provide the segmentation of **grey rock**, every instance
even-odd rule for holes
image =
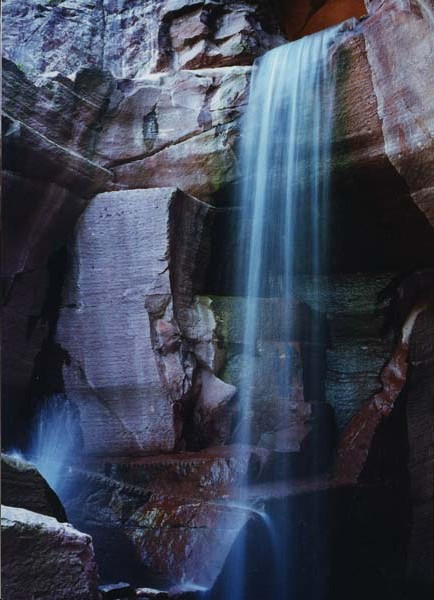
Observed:
[[[35,466],[25,461],[2,453],[1,458],[1,473],[2,501],[8,506],[23,508],[34,512],[53,517],[62,522],[66,522],[67,518],[66,513],[58,497],[38,471]]]
[[[2,595],[5,600],[27,600],[32,596],[47,600],[99,600],[97,567],[95,563],[92,542],[90,536],[80,532],[67,523],[60,523],[52,517],[46,516],[21,508],[2,506],[1,528],[2,532]]]
[[[120,600],[120,599],[136,597],[135,591],[130,584],[121,582],[116,584],[108,584],[100,586],[99,589],[103,600]]]
[[[267,6],[267,12],[261,9],[262,2],[245,2],[238,0],[222,3],[184,0],[180,2],[157,0],[153,2],[100,0],[86,4],[73,0],[42,0],[36,3],[31,0],[5,0],[3,8],[4,32],[3,49],[6,57],[19,64],[29,77],[36,79],[40,73],[61,72],[69,76],[85,66],[110,70],[115,77],[140,79],[153,71],[180,68],[251,64],[254,58],[274,46],[285,41],[280,32],[278,11]]]
[[[194,350],[200,339],[200,334],[191,342],[183,333],[183,315],[191,309],[195,311],[194,290],[200,281],[206,259],[207,224],[210,210],[206,205],[174,189],[161,188],[105,193],[95,197],[79,221],[72,253],[73,267],[67,283],[57,329],[57,340],[68,353],[71,359],[63,371],[66,393],[79,409],[85,454],[126,455],[172,451],[181,444],[183,433],[183,416],[189,402],[193,401],[193,382],[198,363]]]

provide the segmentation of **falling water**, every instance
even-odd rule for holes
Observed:
[[[240,257],[240,272],[246,274],[246,306],[244,318],[244,348],[255,350],[260,336],[259,323],[260,298],[266,296],[283,299],[278,317],[286,330],[292,319],[291,302],[298,259],[303,262],[311,275],[316,276],[324,266],[326,256],[327,206],[334,89],[334,73],[329,60],[329,51],[339,29],[335,27],[272,50],[254,64],[251,86],[251,93],[244,126],[241,159],[243,179],[242,199],[243,215],[242,235],[244,247]],[[252,391],[255,386],[255,368],[245,368],[240,393],[244,414],[251,414]],[[245,419],[241,436],[244,443],[252,442],[249,419]]]
[[[244,274],[245,311],[243,316],[245,352],[250,358],[245,361],[239,392],[242,417],[238,432],[239,440],[244,444],[258,444],[255,410],[260,410],[262,398],[257,398],[261,375],[258,371],[255,357],[270,350],[262,348],[262,299],[266,297],[276,299],[275,328],[278,333],[277,351],[287,359],[284,365],[277,366],[275,376],[279,381],[279,402],[283,399],[283,410],[279,408],[282,430],[289,417],[291,393],[291,377],[284,374],[291,371],[291,355],[288,351],[288,340],[293,318],[294,278],[298,271],[309,275],[314,280],[327,264],[327,214],[335,77],[331,51],[333,43],[342,26],[338,26],[274,49],[256,61],[253,70],[249,103],[243,128],[241,155],[242,182],[241,197],[243,218],[241,230],[242,248],[237,271]],[[273,553],[281,556],[275,568],[281,574],[276,592],[279,598],[291,598],[284,553],[288,545],[288,531],[279,531],[280,547]],[[231,584],[233,598],[239,600],[246,598],[247,548],[239,553],[238,577]]]
[[[62,490],[61,484],[64,479],[64,472],[68,465],[73,464],[77,457],[80,446],[80,435],[77,423],[78,417],[72,404],[64,395],[53,395],[43,401],[35,417],[29,449],[26,454],[29,460],[33,463],[55,491],[60,494]]]

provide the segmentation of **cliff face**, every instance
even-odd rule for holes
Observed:
[[[3,405],[6,445],[19,443],[42,398],[63,394],[75,405],[83,452],[88,458],[122,462],[123,458],[203,449],[236,441],[233,431],[237,416],[236,389],[245,354],[237,330],[240,298],[225,298],[237,293],[240,274],[235,273],[234,250],[239,221],[236,187],[240,177],[236,157],[242,115],[248,99],[251,66],[255,58],[284,41],[285,32],[295,37],[329,24],[328,15],[361,15],[364,10],[358,2],[292,3],[286,8],[277,2],[185,0],[127,1],[5,0],[3,4],[4,33],[3,110],[4,116],[3,305]],[[265,473],[280,443],[291,457],[309,454],[313,431],[327,426],[331,404],[341,433],[342,475],[346,462],[360,466],[350,485],[371,477],[383,455],[376,447],[400,445],[403,440],[383,433],[395,403],[404,402],[410,454],[401,460],[408,466],[413,514],[408,572],[413,580],[428,582],[430,540],[423,535],[430,498],[426,475],[431,445],[424,427],[430,413],[430,318],[434,253],[434,75],[430,64],[434,51],[433,17],[427,2],[399,0],[367,3],[368,18],[354,23],[333,50],[338,69],[332,161],[331,272],[321,274],[321,296],[315,299],[300,263],[295,308],[300,326],[290,337],[297,367],[294,377],[294,420],[282,441],[276,433],[279,419],[272,401],[270,365],[257,361],[262,374],[256,435],[267,452],[256,461],[255,477]],[[316,388],[310,381],[309,324],[323,314],[328,336],[313,359],[321,364],[321,381]],[[130,518],[138,532],[133,541],[149,563],[161,565],[159,549],[145,547],[145,509]],[[399,341],[407,318],[415,307],[421,310],[403,353]],[[270,325],[269,345],[279,339],[271,324],[279,311],[272,302],[264,308],[264,323]],[[383,385],[390,410],[371,413]],[[212,529],[215,510],[205,503],[200,517]],[[393,301],[389,312],[375,301],[384,288]],[[394,369],[398,360],[399,381],[391,391],[386,374]],[[218,452],[203,459],[215,469],[225,461]],[[232,536],[220,553],[215,579],[233,542]],[[379,334],[385,318],[396,331],[396,337]],[[182,553],[176,555],[173,572],[181,572]],[[157,510],[176,513],[176,502]],[[92,506],[79,517],[92,522]],[[205,487],[221,487],[210,475]],[[241,527],[252,517],[243,514]],[[192,554],[200,561],[200,546]]]

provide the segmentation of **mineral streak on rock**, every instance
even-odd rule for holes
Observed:
[[[402,328],[401,335],[390,359],[381,372],[380,379],[382,387],[362,408],[353,418],[348,425],[341,438],[337,454],[337,462],[335,466],[335,475],[338,480],[356,483],[366,463],[372,444],[373,438],[380,424],[388,418],[407,380],[408,364],[408,349],[409,339],[418,315],[426,309],[426,304],[413,308]]]

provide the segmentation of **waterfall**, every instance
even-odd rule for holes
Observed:
[[[244,349],[253,354],[257,353],[261,335],[261,297],[279,298],[278,311],[275,316],[283,333],[291,330],[294,275],[301,269],[313,278],[321,272],[327,262],[327,210],[329,183],[329,170],[335,78],[329,52],[340,25],[274,49],[256,61],[253,70],[249,102],[242,132],[241,169],[243,178],[241,191],[242,215],[241,239],[243,243],[239,258],[238,273],[245,273]],[[241,410],[246,417],[242,421],[240,437],[244,443],[253,443],[250,419],[255,387],[255,361],[246,361],[240,389]],[[289,391],[290,382],[284,377],[280,385],[282,395]]]
[[[272,50],[256,61],[253,68],[249,102],[242,130],[241,157],[242,180],[240,194],[242,212],[241,239],[237,273],[244,276],[242,294],[245,298],[243,321],[243,343],[245,357],[239,390],[241,421],[236,435],[242,444],[259,445],[257,416],[264,408],[263,388],[258,360],[263,360],[272,370],[277,392],[268,396],[268,402],[278,403],[279,426],[283,431],[290,415],[294,390],[291,372],[294,360],[290,342],[294,315],[294,279],[298,272],[310,277],[313,285],[327,265],[328,200],[335,78],[331,49],[342,26],[337,26]],[[293,598],[288,567],[288,550],[291,546],[289,523],[291,518],[289,505],[279,527],[275,529],[273,556],[279,556],[278,563],[274,565],[274,598]],[[245,600],[248,596],[248,548],[241,543],[237,558],[237,565],[229,586],[233,600]],[[273,344],[263,330],[264,314],[271,306],[274,312],[265,318],[268,324],[273,320]],[[273,359],[257,359],[268,353],[276,353]],[[265,310],[264,299],[273,301]],[[246,501],[241,490],[239,496],[242,503]]]
[[[53,489],[60,494],[62,490],[62,481],[64,477],[64,470],[78,458],[81,445],[77,411],[73,404],[62,394],[49,396],[41,404],[34,420],[29,448],[26,456],[37,468]]]

